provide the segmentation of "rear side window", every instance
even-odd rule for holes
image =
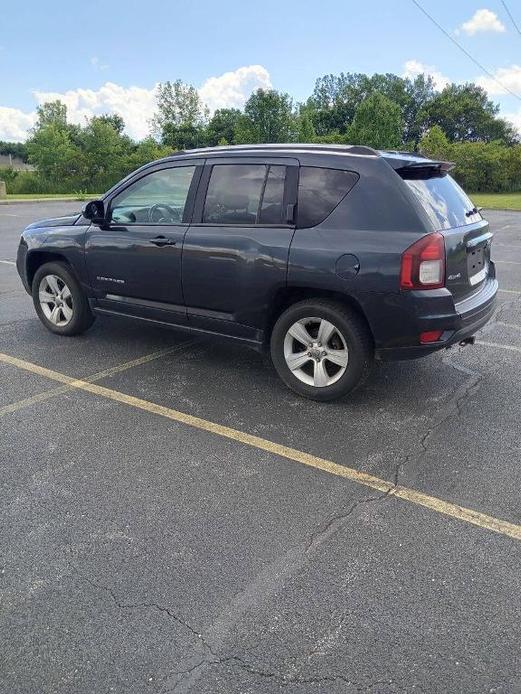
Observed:
[[[282,223],[283,202],[286,170],[285,166],[259,164],[223,164],[213,166],[207,192],[203,215],[203,223],[229,225],[276,225]]]
[[[354,172],[325,168],[304,166],[300,168],[299,179],[297,227],[312,227],[324,221],[356,183],[359,177]]]
[[[423,168],[418,170],[410,169],[399,173],[417,197],[435,229],[441,230],[466,225],[480,220],[481,216],[463,190],[449,174],[434,173],[432,169]]]

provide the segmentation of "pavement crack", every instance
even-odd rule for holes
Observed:
[[[429,448],[431,438],[438,430],[452,416],[460,417],[463,413],[462,403],[470,396],[479,391],[484,375],[457,364],[447,357],[443,357],[441,362],[467,376],[467,380],[460,385],[447,400],[444,407],[440,410],[437,416],[432,419],[430,425],[421,435],[418,442],[420,450],[407,455],[395,466],[394,481],[395,488],[399,485],[400,476],[409,465],[413,464],[417,464],[427,452]],[[393,493],[391,489],[389,493]]]
[[[205,654],[209,654],[213,658],[217,657],[209,644],[200,631],[196,629],[186,620],[173,612],[171,608],[163,606],[154,602],[134,602],[130,603],[122,602],[111,587],[96,582],[80,573],[72,566],[74,572],[79,578],[87,583],[92,587],[98,590],[108,593],[115,605],[120,609],[154,609],[166,615],[193,635],[202,646]],[[207,660],[206,656],[199,664],[201,664]],[[194,666],[190,671],[196,668]]]
[[[392,493],[396,485],[394,483],[389,489],[382,494],[358,500],[346,511],[342,513],[336,514],[329,519],[323,527],[312,533],[311,537],[304,552],[306,554],[315,550],[322,542],[326,540],[338,530],[341,528],[344,523],[354,512],[358,507],[365,504],[374,503],[384,500]]]
[[[258,677],[274,680],[283,684],[296,684],[300,685],[313,684],[317,685],[339,681],[354,687],[359,691],[367,691],[378,685],[385,684],[389,684],[391,680],[380,680],[369,682],[365,684],[355,681],[347,676],[340,673],[328,674],[305,677],[294,674],[287,674],[260,668],[246,661],[238,656],[229,656],[219,659],[218,664],[223,665],[232,662],[242,669]]]

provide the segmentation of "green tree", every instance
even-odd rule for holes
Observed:
[[[131,151],[127,155],[124,161],[124,173],[129,173],[149,162],[166,156],[171,154],[171,149],[167,146],[158,144],[154,138],[149,137],[136,144],[133,144]]]
[[[462,142],[453,144],[451,151],[451,158],[455,163],[453,174],[460,184],[469,192],[501,192],[511,190],[512,182],[509,178],[509,168],[508,164],[509,148],[498,142],[487,143],[481,142]]]
[[[316,135],[313,140],[314,143],[325,144],[349,144],[348,138],[346,134],[341,134],[335,131],[334,131],[324,135]]]
[[[77,185],[80,174],[80,151],[72,142],[69,131],[58,123],[51,122],[41,127],[37,127],[26,144],[29,162],[36,167],[41,178],[59,191],[67,192]]]
[[[419,149],[421,153],[433,159],[440,160],[448,160],[451,156],[451,144],[441,127],[438,125],[433,125],[423,136],[420,142]]]
[[[36,130],[40,129],[48,125],[53,124],[58,127],[67,128],[67,107],[59,99],[51,102],[47,102],[37,107],[37,121],[35,127]]]
[[[488,142],[499,139],[510,145],[516,138],[513,128],[503,120],[496,117],[500,107],[489,99],[485,90],[474,84],[469,84],[462,85],[450,84],[432,98],[423,108],[419,117],[424,130],[438,124],[446,134],[449,140],[453,142]]]
[[[234,108],[228,108],[226,109],[220,109],[216,110],[209,122],[206,131],[206,141],[209,146],[214,146],[225,140],[227,144],[234,144],[236,131],[241,115],[241,110]]]
[[[105,191],[120,179],[127,171],[125,165],[126,159],[132,148],[131,139],[121,134],[111,119],[104,116],[99,117],[93,117],[81,131],[80,138],[80,150],[79,161],[81,165],[80,170],[81,189],[91,191]]]
[[[27,151],[25,143],[19,142],[12,142],[0,141],[0,154],[7,155],[11,154],[14,157],[16,157],[24,161],[27,161]]]
[[[122,134],[125,128],[125,123],[123,118],[119,114],[113,113],[115,114],[103,114],[97,117],[100,122],[104,122],[112,126],[117,133]]]
[[[292,101],[288,94],[279,92],[275,90],[267,90],[259,89],[250,96],[245,105],[244,114],[238,121],[236,131],[236,143],[275,143],[292,141],[295,137],[295,119]]]
[[[378,149],[391,149],[398,148],[401,143],[403,123],[399,106],[382,94],[375,92],[360,103],[356,110],[352,123],[348,131],[348,138],[351,143],[366,145]]]
[[[428,76],[420,75],[413,80],[402,78],[392,73],[368,75],[361,73],[341,73],[337,75],[327,75],[317,79],[314,91],[307,103],[317,135],[321,136],[333,133],[346,133],[354,118],[356,110],[365,99],[377,92],[399,105],[403,120],[401,137],[403,142],[410,142],[414,148],[421,135],[421,124],[418,119],[419,113],[434,95],[433,80]]]
[[[298,142],[309,143],[314,142],[316,136],[311,115],[308,110],[304,108],[300,112],[296,122],[296,141]]]
[[[204,130],[209,114],[208,108],[204,105],[197,91],[193,86],[178,80],[174,82],[159,83],[157,94],[157,111],[151,123],[153,133],[159,136],[163,144],[169,145],[174,149],[182,149],[204,145]]]

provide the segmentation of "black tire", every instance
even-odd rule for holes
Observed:
[[[291,306],[278,318],[271,335],[271,357],[277,373],[288,387],[304,397],[319,401],[328,401],[340,398],[352,392],[362,384],[370,373],[374,357],[374,351],[372,338],[366,325],[359,315],[349,308],[333,301],[317,299],[301,301]],[[296,322],[311,317],[326,320],[336,328],[332,340],[343,340],[345,344],[339,343],[341,350],[347,348],[347,366],[338,367],[325,359],[325,368],[331,372],[329,380],[338,379],[330,385],[317,386],[303,382],[301,378],[314,379],[315,360],[309,358],[300,374],[300,379],[288,366],[285,355],[285,341],[289,330]],[[338,350],[333,343],[325,347]],[[305,353],[300,348],[296,355]],[[309,368],[309,378],[304,370]],[[313,322],[308,325],[313,331]],[[344,372],[339,375],[344,367]]]
[[[91,326],[95,319],[90,307],[86,296],[78,281],[66,263],[57,261],[44,264],[37,269],[32,282],[32,294],[34,307],[39,318],[45,327],[53,333],[65,336],[71,336],[78,335],[84,332]],[[72,309],[72,316],[68,320],[63,310],[60,314],[63,324],[57,324],[50,320],[40,302],[40,285],[46,276],[53,276],[59,279],[59,286],[65,285],[70,291],[70,297],[67,301],[68,312]],[[53,303],[48,303],[49,310],[53,307]],[[50,285],[46,286],[50,289]]]

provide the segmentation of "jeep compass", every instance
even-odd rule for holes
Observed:
[[[33,223],[23,231],[17,257],[18,271],[43,324],[57,335],[72,336],[88,330],[97,314],[131,317],[139,321],[227,337],[258,349],[268,349],[280,378],[298,394],[322,401],[344,396],[364,381],[375,359],[410,359],[469,340],[491,317],[498,286],[490,256],[492,234],[485,219],[449,174],[451,164],[407,152],[385,152],[361,146],[278,144],[211,148],[179,152],[144,166],[121,181],[101,199],[88,203],[81,214]]]

